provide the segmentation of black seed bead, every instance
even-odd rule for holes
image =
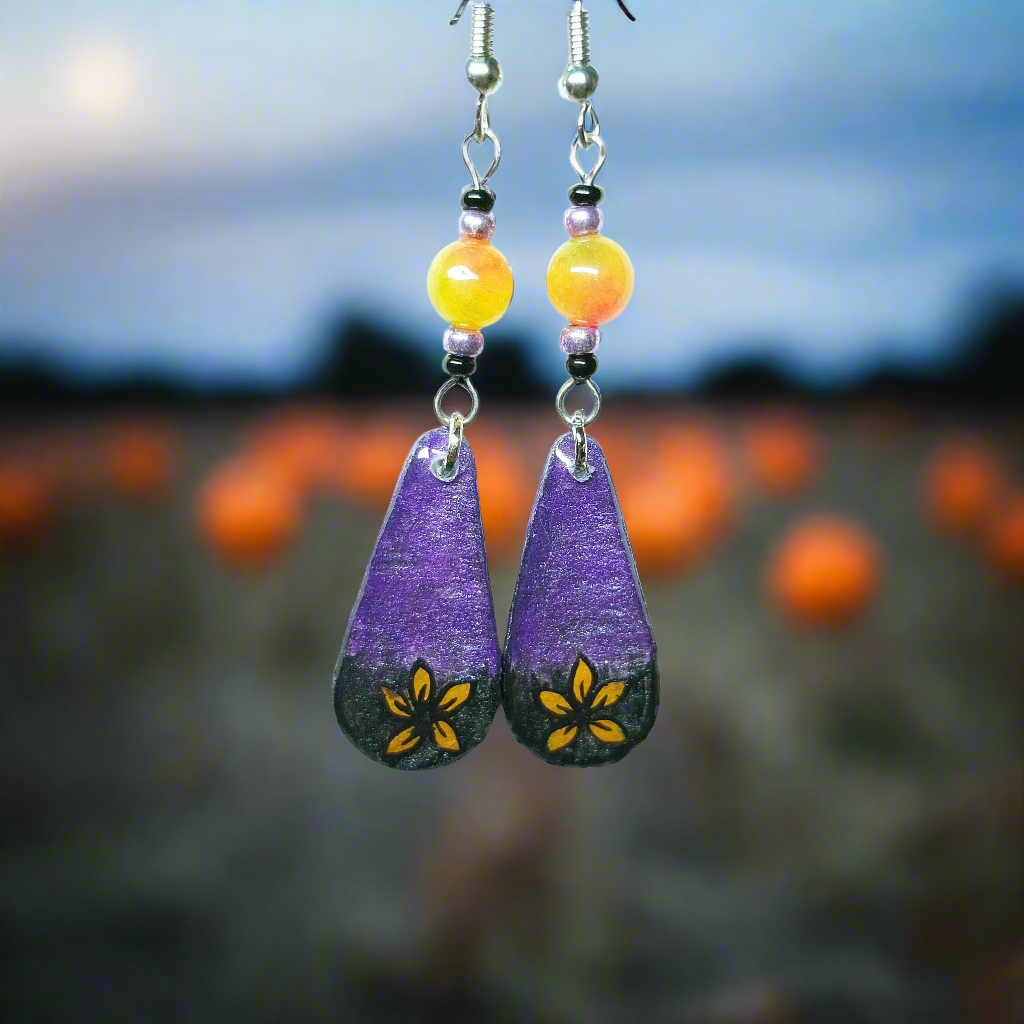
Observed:
[[[464,377],[472,375],[476,368],[476,357],[447,353],[442,361],[442,368],[444,372],[453,377]]]
[[[566,359],[566,368],[571,377],[577,380],[585,380],[591,377],[598,369],[598,358],[589,352],[585,354],[571,355]]]
[[[596,206],[601,202],[604,196],[603,189],[596,185],[588,185],[580,183],[573,186],[569,189],[568,196],[571,203],[576,206]]]
[[[496,194],[488,187],[475,188],[468,186],[462,190],[460,199],[463,210],[476,210],[489,213],[493,208],[496,200]]]

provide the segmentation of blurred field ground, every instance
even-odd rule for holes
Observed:
[[[3,991],[9,1020],[328,1022],[663,1022],[1008,1024],[1021,1020],[1024,978],[1024,588],[994,569],[974,538],[941,536],[922,510],[921,479],[930,456],[944,440],[966,433],[982,438],[1018,491],[1024,486],[1024,425],[1017,414],[975,422],[880,408],[798,413],[814,441],[811,466],[788,494],[768,494],[744,456],[757,410],[700,409],[679,414],[670,426],[699,446],[710,438],[726,483],[706,501],[713,523],[694,551],[674,561],[649,544],[645,588],[661,655],[663,709],[649,740],[616,767],[582,773],[549,767],[514,744],[500,712],[484,745],[448,769],[415,775],[389,771],[361,756],[337,730],[329,695],[333,662],[402,457],[431,420],[420,405],[392,410],[393,440],[375,450],[373,423],[348,410],[338,487],[309,488],[298,533],[273,562],[245,567],[224,563],[200,533],[196,505],[209,474],[226,460],[266,444],[272,413],[164,416],[167,478],[109,447],[106,420],[0,420],[0,449],[41,467],[61,460],[74,471],[53,495],[53,522],[34,542],[0,553],[4,694]],[[878,550],[882,575],[862,614],[840,629],[807,629],[784,612],[764,583],[772,552],[791,524],[816,512],[838,513],[863,527]],[[502,637],[526,518],[544,457],[560,426],[549,410],[489,410],[466,431],[479,462],[508,468],[491,482],[494,602]],[[605,447],[625,507],[664,505],[655,522],[686,500],[687,470],[639,485],[668,422],[661,410],[638,407],[604,413],[591,432]],[[142,481],[129,501],[114,482]],[[382,482],[356,494],[379,463]]]

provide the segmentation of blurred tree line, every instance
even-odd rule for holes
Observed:
[[[131,372],[99,382],[76,376],[49,360],[30,354],[42,350],[37,339],[17,338],[0,339],[0,402],[6,408],[69,406],[220,404],[243,405],[284,398],[344,399],[350,401],[422,397],[426,380],[441,380],[440,355],[429,354],[409,336],[383,328],[359,314],[340,313],[326,328],[319,356],[301,378],[276,386],[240,382],[201,387],[165,374]],[[794,377],[780,361],[765,357],[742,358],[709,374],[699,384],[658,390],[658,396],[680,394],[692,399],[742,401],[867,399],[896,400],[918,405],[1005,406],[1018,404],[1024,395],[1024,289],[1003,288],[990,294],[943,357],[925,366],[883,363],[868,375],[830,387],[812,387]],[[488,336],[486,358],[482,360],[473,382],[494,401],[534,401],[549,397],[551,386],[537,372],[529,357],[534,348],[525,337],[497,330]]]

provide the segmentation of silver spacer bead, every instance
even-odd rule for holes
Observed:
[[[561,81],[561,90],[568,99],[578,102],[584,102],[592,97],[596,91],[598,85],[599,77],[595,68],[588,64],[573,64],[566,68]]]
[[[502,70],[499,62],[493,57],[482,58],[471,58],[466,63],[466,73],[467,79],[472,87],[482,94],[486,95],[492,93],[498,89],[502,81]]]
[[[560,338],[560,346],[562,351],[568,355],[580,355],[594,352],[599,346],[602,336],[599,327],[581,326],[574,326],[570,325],[562,330]]]
[[[603,221],[603,214],[597,206],[573,206],[565,211],[564,220],[565,227],[570,236],[576,237],[598,233],[601,229]]]
[[[459,215],[459,231],[460,237],[488,240],[493,236],[495,229],[495,219],[492,213],[476,210],[465,210]]]
[[[456,355],[476,357],[484,348],[484,337],[481,331],[465,330],[449,326],[445,331],[443,337],[443,346],[446,351]]]

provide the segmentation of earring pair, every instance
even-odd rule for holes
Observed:
[[[623,311],[633,290],[633,268],[623,248],[601,234],[603,190],[594,183],[608,152],[591,99],[599,78],[590,61],[588,12],[575,0],[569,15],[569,59],[559,90],[580,106],[569,161],[581,180],[570,188],[564,223],[570,237],[554,254],[547,270],[548,297],[568,322],[559,339],[569,377],[556,394],[556,410],[569,431],[556,439],[546,462],[528,525],[503,654],[499,649],[480,511],[474,455],[463,433],[479,411],[479,397],[471,379],[484,346],[483,329],[500,319],[511,302],[514,285],[509,263],[493,244],[495,195],[488,183],[500,164],[501,146],[489,119],[488,98],[501,82],[501,67],[493,55],[493,11],[487,3],[474,3],[467,77],[478,94],[474,127],[462,143],[462,155],[473,182],[461,191],[460,238],[437,253],[428,270],[428,294],[445,321],[443,368],[448,377],[434,398],[440,426],[417,439],[404,466],[348,624],[334,676],[334,706],[341,729],[364,754],[393,768],[422,769],[444,765],[464,755],[484,738],[500,702],[518,742],[551,764],[581,766],[603,765],[619,760],[651,731],[660,699],[656,647],[634,560],[604,454],[586,430],[600,412],[601,394],[594,380],[601,326]],[[457,386],[472,399],[468,414],[444,412],[443,400]],[[485,174],[478,173],[469,146],[490,140],[495,154]],[[578,387],[590,391],[592,408],[569,412],[567,400]],[[596,159],[588,172],[580,164],[581,151],[596,147]]]

